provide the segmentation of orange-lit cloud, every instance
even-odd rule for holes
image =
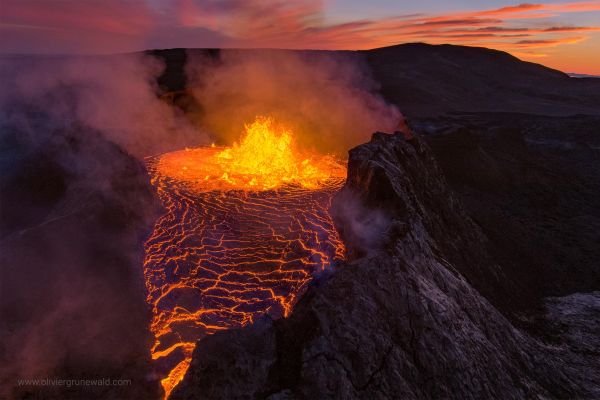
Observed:
[[[140,32],[148,28],[151,23],[151,16],[141,0],[135,0],[124,2],[75,1],[71,0],[56,2],[40,0],[29,0],[25,1],[3,0],[0,9],[0,17],[2,24],[23,23],[31,27],[58,29],[78,30],[89,31],[97,30],[114,33],[129,34]]]
[[[136,50],[151,47],[264,47],[334,49],[363,49],[416,41],[486,46],[533,58],[544,56],[552,61],[553,48],[568,48],[575,53],[584,41],[600,42],[599,26],[560,21],[566,16],[576,13],[600,12],[600,1],[523,4],[511,4],[504,7],[437,14],[413,14],[374,19],[359,18],[341,23],[328,23],[323,13],[323,0],[184,0],[162,1],[134,0],[61,0],[4,0],[0,12],[0,52],[30,51],[35,52],[98,52]],[[571,69],[600,74],[600,55],[593,55],[588,52],[589,65],[574,65]]]

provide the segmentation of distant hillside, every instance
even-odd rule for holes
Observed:
[[[381,83],[382,94],[409,116],[428,116],[456,111],[495,111],[528,113],[545,115],[600,114],[600,81],[570,78],[567,74],[536,64],[522,61],[504,52],[482,48],[446,45],[407,44],[366,51],[368,62],[375,76]]]
[[[522,61],[504,52],[482,48],[447,45],[431,45],[414,43],[363,51],[331,51],[332,54],[356,55],[359,59],[364,57],[374,76],[381,84],[381,92],[387,100],[399,106],[402,112],[411,117],[433,116],[461,111],[474,112],[513,112],[548,115],[600,114],[600,80],[571,78],[565,73],[536,64]],[[219,57],[220,49],[168,49],[147,52],[165,60],[167,67],[166,73],[160,79],[161,85],[170,90],[179,90],[185,86],[184,68],[186,57],[186,51],[203,52],[213,57]]]
[[[581,74],[577,73],[567,73],[570,77],[575,78],[600,78],[600,76],[598,75]]]

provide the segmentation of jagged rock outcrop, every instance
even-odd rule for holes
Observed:
[[[337,196],[332,211],[341,235],[347,245],[349,260],[371,251],[381,245],[394,245],[397,240],[409,233],[409,240],[403,246],[404,255],[409,256],[423,253],[423,245],[432,254],[455,268],[479,291],[497,306],[508,312],[528,296],[527,290],[505,275],[501,269],[488,254],[489,241],[465,211],[462,205],[447,187],[444,176],[427,145],[420,139],[410,140],[411,146],[399,145],[389,139],[389,134],[375,133],[370,143],[359,146],[350,151],[347,182],[344,188]],[[386,230],[384,235],[374,235],[373,226],[382,225],[372,221],[373,217],[388,227],[380,226],[380,230]],[[372,227],[365,232],[364,226]]]
[[[171,399],[221,399],[404,398],[415,399],[438,398],[480,399],[561,398],[573,397],[594,398],[600,396],[600,366],[596,356],[598,349],[575,351],[563,342],[546,344],[516,328],[492,303],[503,304],[498,298],[512,287],[503,284],[501,272],[485,253],[485,240],[448,190],[427,146],[419,136],[407,141],[402,134],[388,135],[376,133],[371,142],[350,151],[348,182],[334,202],[332,211],[349,251],[349,262],[326,276],[318,277],[288,318],[275,321],[265,319],[244,329],[222,332],[205,338],[198,343],[191,366],[183,381],[173,392]],[[563,313],[555,312],[553,316],[564,324],[573,324]]]

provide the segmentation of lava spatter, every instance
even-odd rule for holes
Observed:
[[[328,212],[332,196],[344,182],[346,169],[331,156],[301,154],[295,149],[291,132],[283,128],[278,129],[270,118],[258,118],[253,124],[246,126],[246,132],[239,143],[229,148],[207,147],[179,151],[148,159],[148,167],[154,185],[166,212],[156,223],[151,237],[147,240],[144,273],[148,292],[147,299],[153,311],[151,330],[155,338],[151,353],[164,377],[162,384],[167,397],[187,371],[197,339],[217,331],[249,324],[261,315],[286,316],[315,273],[329,267],[344,257],[344,249]]]

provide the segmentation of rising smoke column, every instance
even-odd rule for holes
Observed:
[[[296,52],[281,50],[222,50],[216,59],[197,52],[188,51],[187,73],[190,87],[202,110],[202,119],[207,131],[212,132],[221,143],[229,145],[239,138],[239,128],[259,115],[270,115],[283,122],[296,133],[299,146],[325,154],[334,154],[345,158],[349,149],[368,140],[373,131],[394,131],[402,117],[396,107],[388,104],[376,93],[378,85],[371,77],[359,54],[344,52]]]
[[[20,398],[22,393],[36,392],[43,397],[46,389],[57,398],[151,398],[159,387],[149,371],[148,328],[149,315],[144,298],[144,284],[142,272],[142,244],[156,217],[157,206],[141,161],[144,156],[204,139],[177,112],[157,97],[156,78],[163,68],[155,59],[139,55],[101,57],[3,57],[0,61],[0,73],[3,89],[0,95],[0,273],[0,337],[0,398]],[[120,378],[133,380],[130,387],[88,388],[85,396],[72,394],[78,388],[17,386],[17,379],[42,379],[51,377],[92,379],[99,378]]]

